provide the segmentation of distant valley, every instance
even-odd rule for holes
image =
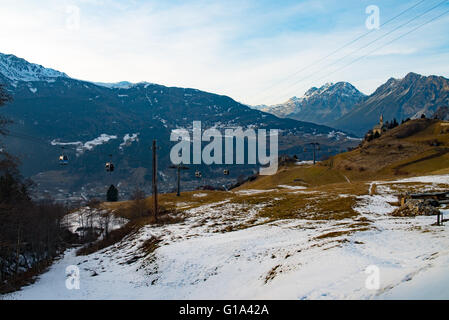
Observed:
[[[118,185],[122,198],[127,198],[137,186],[149,193],[151,189],[151,152],[149,148],[154,138],[159,142],[159,178],[161,191],[173,191],[176,185],[175,172],[170,169],[169,151],[173,144],[170,140],[171,130],[181,128],[191,129],[193,121],[202,121],[203,128],[215,127],[219,129],[240,127],[245,128],[280,129],[280,154],[296,154],[299,160],[312,159],[311,148],[305,149],[310,142],[319,142],[322,146],[319,158],[338,153],[358,144],[358,140],[330,127],[291,119],[282,119],[270,114],[252,109],[228,97],[192,89],[168,87],[150,83],[137,83],[99,84],[73,79],[61,72],[45,68],[12,55],[0,54],[0,80],[13,98],[12,102],[0,111],[15,122],[10,128],[11,134],[4,142],[8,150],[21,159],[23,173],[35,181],[35,189],[40,197],[49,197],[82,199],[103,196],[108,185],[112,183]],[[229,167],[224,166],[193,166],[182,174],[183,189],[192,189],[205,186],[224,188],[253,174],[258,167],[251,165],[240,165]],[[70,159],[70,165],[64,168],[59,165],[58,156],[65,151]],[[104,164],[111,159],[116,165],[116,171],[112,174],[105,173]],[[198,170],[202,172],[202,179],[197,179],[194,173]],[[225,168],[230,169],[229,177],[222,174]]]

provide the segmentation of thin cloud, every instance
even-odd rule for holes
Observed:
[[[371,55],[356,65],[326,77],[327,73],[336,69],[340,64],[327,69],[322,67],[352,51],[346,50],[318,65],[293,77],[291,75],[366,31],[364,24],[366,18],[364,1],[353,1],[343,4],[331,0],[276,3],[269,1],[129,1],[95,0],[61,1],[52,0],[34,1],[17,0],[13,2],[0,0],[1,9],[0,16],[0,52],[15,54],[30,61],[65,72],[74,78],[105,82],[129,81],[133,82],[146,81],[172,86],[192,87],[230,96],[241,102],[250,104],[279,103],[293,96],[301,96],[309,87],[321,85],[325,82],[348,81],[367,93],[391,76],[419,70],[449,75],[447,64],[437,65],[435,56],[448,58],[447,49],[449,40],[444,32],[449,24],[447,18]],[[393,16],[411,4],[402,0],[396,7],[386,1],[379,1],[383,18]],[[71,30],[67,27],[67,5],[80,7],[79,29]],[[352,55],[341,64],[351,61]]]

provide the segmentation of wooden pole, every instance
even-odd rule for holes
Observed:
[[[315,166],[316,162],[316,155],[315,154],[316,150],[316,146],[317,145],[313,144],[313,163]]]
[[[177,195],[179,198],[180,194],[180,177],[181,167],[182,166],[178,165],[177,170]]]
[[[315,142],[313,143],[311,143],[309,144],[313,146],[313,163],[315,166],[316,162],[317,156],[318,147],[320,144]]]
[[[152,181],[153,185],[153,202],[154,216],[157,221],[158,211],[158,199],[157,178],[157,147],[156,140],[153,140],[153,144],[152,148],[153,154],[153,177]]]
[[[179,197],[181,194],[181,170],[188,170],[189,168],[185,166],[181,165],[183,164],[179,164],[177,165],[171,165],[170,167],[171,169],[175,169],[178,171],[176,172],[177,178],[177,196]]]

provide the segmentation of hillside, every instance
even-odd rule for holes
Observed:
[[[448,123],[436,120],[422,119],[408,121],[402,125],[387,132],[378,139],[365,143],[354,151],[334,157],[333,165],[338,169],[348,171],[358,171],[354,176],[360,175],[361,177],[390,176],[403,176],[427,174],[447,168],[447,164],[449,149],[449,138]]]
[[[277,175],[268,177],[262,177],[241,188],[267,189],[279,184],[290,184],[297,180],[299,185],[312,185],[317,186],[337,183],[365,181],[371,181],[377,179],[395,179],[399,177],[407,177],[427,174],[440,173],[448,171],[449,151],[449,127],[446,122],[428,119],[417,119],[405,123],[387,132],[379,138],[368,142],[364,142],[354,150],[333,156],[314,167],[307,168],[292,166],[287,167]]]

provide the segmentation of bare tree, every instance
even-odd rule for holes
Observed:
[[[136,217],[142,217],[148,214],[149,212],[147,208],[145,194],[140,188],[136,188],[133,193],[131,198],[132,202],[131,207],[132,215]]]
[[[28,192],[31,182],[23,178],[18,168],[19,160],[8,153],[0,145],[0,280],[0,294],[14,289],[11,283],[16,283],[21,275],[25,275],[28,268],[35,267],[38,271],[40,266],[66,248],[68,241],[76,241],[75,236],[66,229],[61,222],[67,210],[64,206],[56,204],[50,201],[37,203],[31,200]],[[0,107],[12,100],[2,85],[0,85]],[[0,116],[0,137],[8,134],[6,127],[12,121]]]

